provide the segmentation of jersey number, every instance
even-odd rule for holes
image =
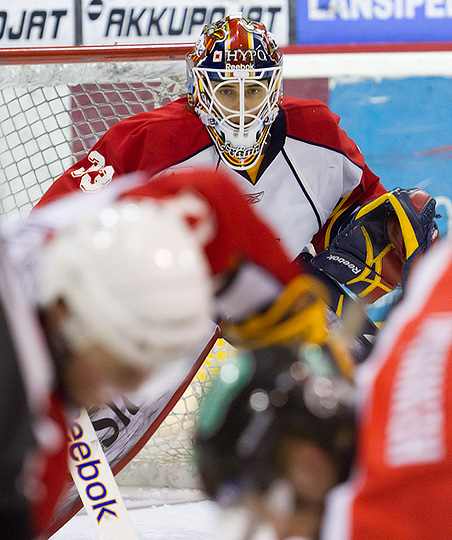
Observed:
[[[71,175],[76,178],[81,177],[80,183],[80,187],[84,192],[100,190],[103,186],[108,184],[112,179],[114,172],[113,166],[105,166],[105,159],[101,154],[96,151],[93,151],[88,154],[87,158],[92,164],[87,170],[83,167],[71,172]]]

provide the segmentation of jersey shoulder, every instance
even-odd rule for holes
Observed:
[[[156,172],[182,161],[213,144],[204,125],[198,117],[187,108],[187,102],[185,98],[181,98],[166,105],[147,112],[143,112],[119,122],[110,129],[108,134],[110,146],[128,156],[129,161],[135,157],[134,170],[144,170]]]
[[[327,105],[320,100],[312,99],[304,99],[289,97],[283,98],[281,107],[285,114],[287,126],[287,136],[335,148],[338,146],[340,138],[338,125],[340,120],[339,116],[331,112]]]
[[[120,121],[111,128],[110,131],[125,132],[130,135],[143,130],[151,130],[156,137],[166,137],[171,136],[179,138],[184,136],[189,132],[205,130],[208,139],[208,134],[199,118],[188,109],[188,105],[185,97],[158,108],[149,111],[141,112],[135,115]]]

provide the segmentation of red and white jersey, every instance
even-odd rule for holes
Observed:
[[[27,220],[14,223],[6,221],[2,229],[4,239],[15,265],[16,277],[20,279],[21,286],[33,303],[36,296],[36,288],[46,243],[60,229],[73,223],[82,213],[95,211],[120,199],[138,200],[146,198],[176,202],[178,198],[189,192],[202,201],[213,224],[214,235],[204,248],[214,278],[231,273],[235,275],[232,283],[220,297],[218,307],[218,314],[239,317],[245,317],[275,299],[286,284],[300,273],[300,268],[293,263],[276,238],[271,228],[265,224],[246,201],[242,193],[226,175],[214,171],[197,169],[196,171],[173,171],[143,183],[144,175],[134,175],[117,181],[107,188],[88,198],[82,192],[75,192],[33,212]],[[55,449],[41,449],[46,460],[42,481],[47,488],[44,498],[37,501],[33,510],[36,528],[39,533],[47,527],[67,476],[65,443]],[[65,427],[64,404],[53,395],[51,416],[63,434]]]
[[[414,271],[409,282],[405,298],[390,316],[379,335],[375,351],[359,370],[358,381],[362,399],[360,406],[360,432],[355,471],[350,481],[332,491],[328,503],[322,540],[433,540],[450,538],[452,533],[452,514],[450,510],[452,497],[452,290],[450,284],[452,269],[452,242],[446,240],[440,246],[435,246]]]
[[[273,228],[292,258],[296,257],[308,243],[313,242],[317,250],[322,250],[330,234],[328,219],[342,199],[341,211],[350,204],[362,204],[376,197],[385,191],[378,178],[368,168],[361,153],[355,144],[338,125],[340,120],[320,101],[284,97],[279,115],[272,126],[270,142],[256,176],[252,178],[246,171],[234,171],[222,162],[204,125],[188,108],[186,99],[182,98],[163,107],[134,116],[117,123],[101,138],[84,159],[69,169],[51,186],[37,206],[44,204],[70,191],[80,189],[86,192],[96,192],[117,176],[137,171],[145,171],[152,175],[169,168],[213,167],[228,171],[230,176],[257,210]]]

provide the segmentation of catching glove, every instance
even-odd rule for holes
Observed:
[[[411,267],[416,258],[430,248],[431,243],[438,239],[438,231],[434,221],[436,202],[430,195],[421,190],[397,188],[360,207],[325,250],[314,257],[311,262],[314,266],[335,279],[367,303],[371,303],[398,286],[404,286]]]

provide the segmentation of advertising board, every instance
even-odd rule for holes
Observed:
[[[296,39],[298,44],[353,43],[370,43],[374,42],[393,43],[450,41],[452,34],[452,2],[448,0],[296,0]]]
[[[60,46],[69,46],[75,44],[75,23],[74,4],[73,0],[35,0],[31,2],[27,0],[14,0],[14,2],[8,2],[7,6],[0,8],[0,47]]]
[[[255,2],[210,0],[202,2],[198,0],[171,0],[167,3],[153,2],[146,0],[83,0],[83,44],[88,45],[123,43],[192,43],[196,41],[204,25],[221,18],[230,13],[242,12],[245,17],[263,22],[274,35],[280,45],[288,44],[289,26],[288,0],[260,0]]]

